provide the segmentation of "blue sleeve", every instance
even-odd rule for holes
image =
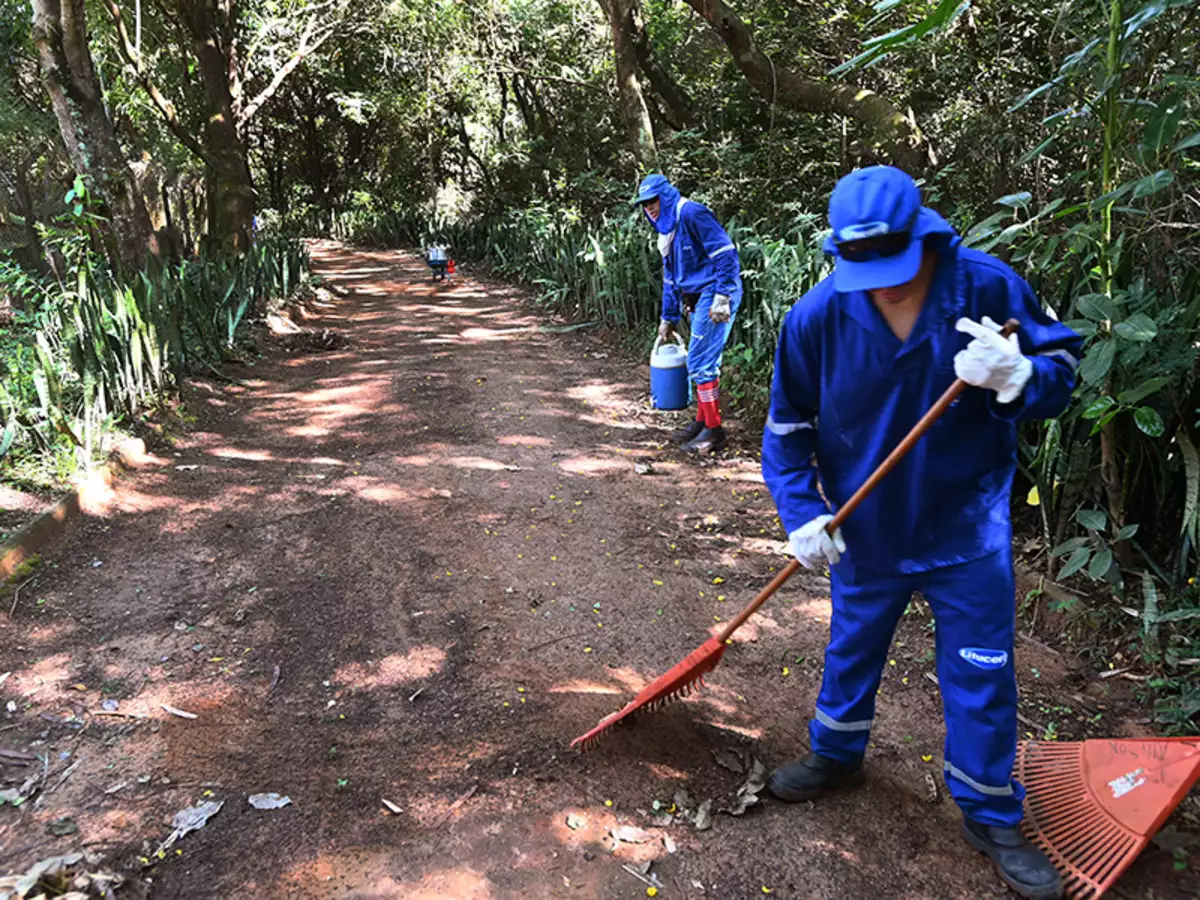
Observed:
[[[716,293],[733,296],[740,290],[740,260],[735,246],[724,229],[710,210],[705,206],[698,204],[688,204],[696,208],[689,217],[694,236],[703,248],[708,259],[713,265],[716,276],[714,287]]]
[[[663,257],[663,268],[662,307],[661,318],[677,324],[681,318],[681,313],[679,293],[674,281],[668,257]]]
[[[780,518],[789,534],[812,519],[829,511],[819,492],[817,470],[815,463],[817,418],[820,388],[820,358],[805,339],[803,317],[796,306],[786,317],[777,346],[768,417],[764,431],[762,451],[762,469],[765,482],[776,504]]]
[[[1032,376],[1018,399],[1010,404],[999,404],[994,393],[990,394],[989,405],[994,416],[1010,421],[1056,418],[1067,408],[1076,382],[1076,371],[1082,352],[1083,339],[1072,330],[1046,314],[1029,284],[1013,272],[1008,278],[1005,308],[995,320],[1001,324],[1008,318],[1016,318],[1020,323],[1018,339],[1022,353],[1031,359],[1033,365]]]

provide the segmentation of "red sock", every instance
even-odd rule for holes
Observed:
[[[705,426],[710,429],[720,427],[721,420],[718,400],[719,396],[718,379],[714,379],[697,385],[698,397],[698,421],[701,413]]]

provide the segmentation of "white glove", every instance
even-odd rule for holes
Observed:
[[[720,294],[715,294],[711,305],[709,317],[713,322],[720,323],[728,322],[731,317],[731,299],[728,295]]]
[[[964,317],[956,321],[956,330],[971,335],[974,339],[954,357],[955,375],[969,384],[996,391],[999,404],[1007,404],[1016,401],[1033,374],[1032,361],[1021,353],[1016,333],[1005,338],[1000,335],[1001,327],[986,315],[980,324]]]
[[[791,551],[797,560],[807,569],[815,569],[819,564],[826,563],[831,566],[837,563],[841,557],[841,553],[846,551],[846,545],[839,527],[832,536],[827,533],[826,526],[832,519],[832,515],[822,515],[811,520],[804,525],[790,533],[789,538]]]

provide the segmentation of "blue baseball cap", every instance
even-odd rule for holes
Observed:
[[[919,273],[923,252],[922,232],[928,230],[924,221],[920,191],[911,176],[899,169],[888,166],[874,166],[852,172],[837,183],[830,198],[829,216],[832,233],[824,248],[835,256],[834,287],[840,292],[863,291],[897,286],[912,280]],[[930,210],[931,215],[944,225],[944,221]]]
[[[651,201],[662,194],[665,188],[670,188],[670,183],[665,175],[655,173],[645,177],[640,184],[637,195],[630,202],[633,206]]]

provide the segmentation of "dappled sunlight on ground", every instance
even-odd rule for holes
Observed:
[[[367,664],[353,663],[339,667],[332,680],[342,686],[370,690],[406,685],[419,679],[426,678],[442,669],[446,658],[445,652],[437,647],[422,646],[411,649],[405,654],[392,654],[374,663]]]
[[[220,814],[178,844],[183,855],[151,862],[155,897],[500,898],[563,896],[592,900],[646,897],[646,885],[621,865],[652,861],[662,900],[759,896],[768,883],[779,897],[825,899],[895,896],[942,900],[990,896],[996,885],[976,855],[936,839],[956,822],[949,804],[930,805],[924,775],[941,767],[937,689],[916,670],[925,643],[897,644],[874,736],[889,780],[829,805],[798,810],[763,804],[736,818],[720,812],[710,833],[680,822],[654,824],[655,810],[682,788],[719,810],[746,777],[716,762],[715,752],[774,762],[803,754],[829,616],[825,579],[802,573],[744,627],[698,693],[620,726],[584,756],[568,744],[717,632],[786,562],[784,537],[758,471],[755,422],[731,422],[735,447],[715,460],[686,460],[665,438],[686,417],[648,409],[646,362],[626,359],[591,332],[554,333],[512,287],[472,280],[434,285],[419,257],[314,244],[314,257],[338,297],[310,327],[341,330],[349,342],[337,352],[294,352],[268,342],[253,368],[228,364],[239,385],[206,379],[189,386],[188,411],[200,421],[119,485],[116,509],[69,532],[10,622],[0,608],[0,699],[18,703],[0,744],[47,753],[52,781],[83,760],[29,821],[0,809],[0,847],[38,858],[77,845],[45,834],[45,824],[62,814],[77,817],[80,845],[99,846],[140,874],[139,856],[166,838],[174,812],[208,798],[225,802]],[[251,809],[246,796],[263,790],[287,793],[293,804],[275,812]],[[614,844],[609,831],[625,825],[650,832],[646,841]],[[954,881],[929,874],[949,859]]]

